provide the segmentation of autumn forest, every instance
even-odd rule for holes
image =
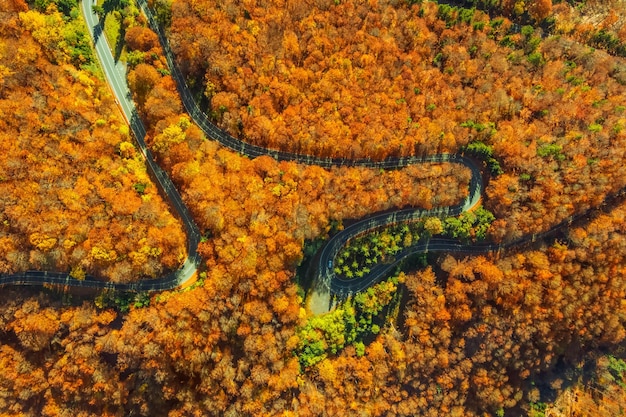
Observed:
[[[170,176],[201,232],[201,265],[189,286],[158,292],[134,293],[53,286],[2,286],[0,301],[0,416],[553,416],[616,415],[626,401],[626,165],[626,10],[622,0],[479,0],[441,1],[403,0],[147,0],[187,85],[178,87],[160,40],[136,0],[99,0],[94,7],[114,55],[126,65],[126,79],[156,163]],[[0,9],[0,275],[33,270],[66,272],[70,280],[94,279],[119,284],[153,280],[180,268],[187,256],[185,226],[151,175],[97,57],[77,0],[5,0]],[[373,231],[351,238],[328,267],[343,280],[357,280],[419,242],[443,237],[465,247],[504,247],[475,254],[470,249],[412,254],[381,281],[358,293],[333,299],[330,312],[315,307],[316,261],[329,238],[363,218],[406,208],[428,210],[459,206],[468,197],[471,169],[451,162],[419,163],[396,169],[317,165],[275,160],[269,155],[251,158],[227,148],[206,134],[182,104],[179,88],[188,88],[211,122],[238,140],[273,150],[352,161],[459,153],[474,160],[482,172],[480,205],[455,216],[434,216]]]

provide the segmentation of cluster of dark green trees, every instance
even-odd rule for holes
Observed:
[[[462,213],[459,217],[449,217],[442,219],[431,217],[412,222],[395,225],[353,239],[343,248],[334,260],[334,273],[345,279],[355,279],[362,278],[370,272],[370,267],[378,263],[392,261],[398,252],[424,242],[436,235],[458,239],[464,242],[484,240],[487,236],[487,232],[491,224],[495,219],[492,213],[481,206],[474,211]]]

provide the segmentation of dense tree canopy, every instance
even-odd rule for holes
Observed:
[[[503,18],[491,20],[483,12],[424,2],[408,7],[386,2],[361,2],[280,4],[280,12],[272,13],[257,3],[222,3],[209,6],[182,0],[172,6],[171,44],[192,84],[202,88],[218,124],[242,138],[264,146],[320,155],[373,157],[455,151],[477,139],[491,146],[506,174],[491,182],[488,195],[501,220],[498,239],[509,239],[545,229],[580,210],[594,205],[625,184],[620,154],[624,148],[624,109],[621,102],[626,90],[626,65],[617,59],[555,35],[542,40],[542,31],[527,25],[520,29]]]
[[[47,13],[31,10],[19,1],[14,5],[4,4],[0,24],[0,68],[3,74],[0,95],[0,215],[0,241],[3,249],[0,256],[0,271],[5,273],[29,269],[45,269],[67,271],[78,279],[88,272],[118,282],[126,282],[143,277],[153,277],[178,266],[184,258],[184,235],[178,221],[173,218],[148,175],[139,154],[135,149],[127,127],[104,83],[91,72],[77,68],[75,64],[93,65],[89,46],[81,59],[76,57],[74,44],[61,41],[71,33],[80,38],[78,45],[89,41],[79,20],[69,20],[49,5]]]
[[[342,305],[325,317],[310,317],[295,269],[303,260],[305,243],[325,237],[350,220],[380,211],[409,206],[428,208],[458,204],[466,195],[470,173],[451,164],[424,164],[393,171],[352,168],[323,169],[261,157],[251,160],[213,143],[182,111],[182,105],[155,36],[140,15],[125,22],[129,64],[128,78],[158,162],[170,173],[204,234],[200,249],[206,269],[193,287],[158,294],[131,305],[128,313],[90,301],[82,303],[52,294],[5,288],[0,305],[0,410],[14,415],[273,416],[365,415],[378,416],[515,416],[531,410],[571,381],[559,370],[571,367],[595,349],[613,349],[625,340],[625,203],[619,198],[547,241],[480,256],[430,255],[430,266],[387,281]],[[606,53],[496,16],[425,2],[346,1],[282,2],[151,1],[170,33],[170,41],[190,84],[221,126],[251,142],[276,148],[344,157],[401,155],[462,151],[483,155],[493,175],[489,180],[483,204],[497,216],[485,236],[498,242],[545,230],[571,215],[596,206],[623,187],[625,62]],[[64,19],[54,7],[32,11],[20,0],[0,4],[0,105],[2,129],[0,172],[2,271],[39,267],[96,272],[115,280],[156,274],[181,260],[183,235],[156,193],[101,80],[75,66],[88,64],[46,41],[65,37]],[[424,230],[451,233],[474,213],[458,220],[427,219]],[[512,19],[525,19],[523,3],[497,2]],[[552,2],[527,2],[529,17],[544,18]]]

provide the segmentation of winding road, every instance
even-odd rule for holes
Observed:
[[[457,154],[446,154],[418,157],[392,158],[381,161],[362,159],[323,158],[269,149],[246,143],[231,136],[211,123],[207,115],[201,111],[175,62],[167,38],[157,23],[144,0],[138,0],[138,4],[147,17],[152,29],[157,33],[185,109],[206,136],[233,150],[251,158],[268,155],[280,161],[290,161],[323,167],[342,166],[357,166],[384,169],[396,169],[419,163],[454,163],[462,165],[471,171],[468,197],[460,204],[455,206],[426,210],[407,209],[374,216],[355,223],[332,237],[323,248],[316,266],[318,284],[325,288],[334,296],[342,298],[363,290],[386,277],[393,268],[406,257],[415,253],[436,252],[482,253],[501,249],[546,237],[587,213],[582,213],[570,218],[539,235],[528,236],[505,245],[481,244],[468,245],[449,239],[434,238],[409,248],[396,255],[394,263],[378,265],[366,276],[357,280],[342,280],[334,274],[332,264],[334,259],[343,246],[354,237],[383,226],[416,220],[425,217],[456,216],[480,203],[482,188],[481,171],[473,160]],[[92,10],[93,0],[83,0],[82,11],[94,41],[95,48],[108,82],[135,136],[138,147],[145,159],[150,174],[183,223],[187,234],[187,258],[181,268],[160,278],[128,284],[116,284],[103,281],[89,275],[83,280],[74,279],[67,273],[43,271],[32,271],[0,276],[0,285],[37,285],[54,284],[66,286],[98,288],[125,291],[158,291],[172,289],[183,285],[194,275],[201,261],[197,251],[201,236],[199,229],[170,178],[154,161],[153,157],[145,142],[146,131],[132,100],[126,81],[126,69],[123,64],[115,61],[107,44],[98,17]]]
[[[84,18],[94,42],[94,46],[107,80],[135,136],[138,148],[145,158],[149,173],[162,195],[166,198],[181,220],[186,230],[187,240],[187,258],[179,269],[157,279],[147,280],[126,284],[106,282],[88,274],[83,280],[74,279],[68,273],[47,271],[28,271],[0,276],[0,285],[41,285],[52,284],[64,286],[107,289],[123,291],[162,291],[182,286],[194,276],[202,260],[197,252],[201,237],[200,232],[188,209],[170,178],[154,161],[153,157],[145,142],[146,131],[132,100],[126,81],[126,67],[121,63],[115,62],[102,31],[102,27],[97,16],[92,10],[93,0],[85,0],[81,7]]]

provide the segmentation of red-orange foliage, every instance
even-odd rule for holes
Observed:
[[[154,48],[159,48],[159,41],[157,35],[153,31],[141,26],[134,26],[126,30],[125,38],[126,46],[132,50],[138,50],[144,52],[148,52]]]
[[[96,310],[88,305],[65,307],[42,295],[35,299],[11,290],[0,304],[0,365],[0,408],[15,414],[182,415],[453,415],[476,416],[514,407],[537,393],[528,387],[558,361],[575,362],[583,350],[599,345],[611,347],[624,339],[624,203],[567,232],[560,241],[493,256],[465,258],[443,256],[437,267],[409,275],[405,280],[408,301],[398,322],[388,322],[360,358],[352,346],[302,374],[293,352],[299,342],[295,329],[305,315],[293,277],[305,240],[327,235],[330,223],[410,204],[429,208],[461,201],[469,174],[447,164],[422,165],[391,172],[352,168],[325,169],[275,161],[267,156],[250,160],[208,141],[184,116],[171,78],[166,75],[152,35],[135,28],[128,43],[141,50],[152,48],[145,62],[153,69],[136,67],[128,79],[148,82],[145,91],[136,91],[158,160],[168,169],[207,238],[199,247],[208,267],[204,282],[192,291],[160,293],[147,308],[134,308],[119,321],[111,310]],[[236,132],[244,120],[243,135],[282,148],[344,156],[400,154],[453,150],[475,138],[491,143],[506,173],[490,181],[487,202],[501,217],[491,230],[502,240],[546,228],[573,212],[594,205],[623,185],[623,138],[617,106],[623,96],[618,62],[556,38],[538,48],[548,62],[537,69],[524,58],[522,45],[515,50],[498,44],[506,29],[493,32],[494,42],[484,30],[450,27],[437,18],[433,4],[425,4],[423,19],[418,9],[375,2],[288,2],[284,4],[222,3],[219,11],[204,2],[176,1],[171,41],[189,74],[196,75],[221,114],[220,123]],[[145,201],[132,193],[135,152],[109,131],[117,120],[71,132],[79,122],[65,124],[64,114],[44,112],[40,100],[60,108],[53,97],[18,88],[36,77],[40,54],[25,41],[17,19],[2,19],[2,29],[22,38],[16,61],[24,70],[1,79],[3,103],[23,126],[63,125],[74,139],[65,142],[45,132],[24,131],[0,142],[16,155],[1,168],[21,182],[9,191],[37,194],[64,169],[51,162],[58,153],[78,159],[85,147],[102,171],[69,177],[66,194],[3,206],[22,235],[20,243],[34,248],[27,253],[15,251],[12,235],[0,235],[0,248],[8,256],[2,267],[48,265],[51,254],[66,238],[62,224],[81,236],[98,269],[147,235],[147,244],[178,232],[162,229],[156,195]],[[97,121],[87,104],[92,94],[100,94],[103,112],[110,113],[111,99],[95,87],[91,94],[75,84],[73,94],[59,94],[59,102],[71,109],[76,98],[86,121]],[[49,206],[57,200],[79,212],[92,213],[72,199],[70,190],[101,208],[87,226]],[[119,220],[135,209],[139,219],[155,223],[147,231]],[[20,177],[42,154],[51,159],[31,180]],[[121,153],[102,161],[102,142],[93,150],[95,136]],[[30,216],[43,206],[41,228],[27,229]],[[74,73],[63,69],[54,81],[63,88]],[[136,267],[143,264],[140,251],[122,260]],[[470,119],[484,129],[459,126]],[[118,172],[117,182],[108,182],[108,172]]]
[[[184,140],[159,154],[173,174],[201,226],[212,232],[212,238],[200,247],[210,267],[204,287],[193,293],[202,306],[206,299],[215,300],[199,322],[192,320],[197,308],[183,309],[192,299],[175,295],[155,312],[137,313],[120,334],[130,342],[141,324],[161,313],[165,336],[151,325],[145,340],[155,340],[154,353],[165,347],[173,362],[165,364],[149,361],[141,366],[164,379],[161,398],[173,398],[175,392],[184,392],[194,399],[179,402],[175,413],[273,414],[270,403],[282,410],[289,384],[272,385],[293,362],[288,353],[297,344],[293,331],[299,306],[290,280],[303,239],[324,235],[328,222],[408,203],[429,207],[454,201],[442,190],[459,189],[454,181],[466,182],[468,173],[448,175],[448,167],[415,167],[387,174],[361,169],[323,169],[276,162],[266,156],[249,161],[195,135],[189,140]],[[498,261],[482,256],[465,261],[451,258],[441,264],[446,281],[443,289],[429,270],[406,280],[410,296],[401,333],[390,328],[368,347],[366,357],[358,358],[351,347],[338,357],[321,362],[313,372],[304,376],[297,395],[298,416],[366,411],[374,415],[471,415],[515,406],[523,398],[524,381],[555,363],[557,350],[565,346],[574,353],[596,338],[600,327],[611,326],[607,345],[623,339],[623,325],[610,311],[618,311],[621,289],[605,293],[601,302],[609,307],[586,314],[582,309],[592,301],[586,288],[575,287],[578,279],[593,280],[593,270],[577,266],[571,251],[589,257],[588,233],[572,232],[572,250],[561,245],[508,255]],[[461,79],[442,80],[439,68],[425,72],[444,95],[427,97],[437,101],[432,116],[421,119],[429,137],[438,137],[447,122],[454,135],[442,135],[452,148],[471,138],[491,142],[508,172],[490,183],[491,206],[500,211],[502,235],[508,239],[528,230],[541,230],[572,213],[577,203],[593,206],[622,182],[602,183],[602,175],[619,175],[620,167],[613,155],[621,149],[619,132],[611,137],[616,144],[600,156],[589,152],[608,143],[604,134],[583,134],[580,147],[561,147],[566,162],[556,155],[538,156],[538,147],[560,141],[561,136],[536,135],[559,127],[562,119],[582,120],[575,128],[580,132],[599,117],[616,122],[606,104],[594,105],[599,89],[566,85],[567,103],[553,93],[565,84],[556,77],[564,63],[547,63],[543,70],[530,76],[526,66],[512,64],[503,52],[482,33],[474,33],[472,40],[483,48],[496,72],[477,71],[487,64],[471,56],[453,61],[464,49],[453,44],[444,48],[452,67],[464,72]],[[313,149],[307,134],[331,125],[310,123],[305,108],[289,111],[298,83],[281,81],[280,77],[265,80],[272,94],[258,95],[257,107],[243,108],[243,101],[231,92],[220,92],[211,74],[245,94],[255,87],[247,84],[254,75],[243,67],[244,78],[230,78],[230,55],[211,60],[206,91],[225,110],[222,121],[227,125],[248,113],[260,131],[287,147],[294,143],[285,129],[290,119],[298,122],[300,151]],[[478,113],[457,116],[457,123],[481,115],[476,121],[498,120],[497,132],[462,130],[437,109],[451,97],[464,100],[462,85],[470,81],[478,92],[465,104]],[[188,37],[205,30],[206,53],[215,53],[218,25],[205,29],[190,25],[195,17],[182,13],[181,17],[195,32],[173,33],[173,44],[190,54],[197,52]],[[214,370],[196,390],[172,377],[169,368],[182,369],[186,376]],[[180,122],[174,114],[159,121],[153,133],[157,147]],[[608,76],[602,66],[584,68],[583,61],[571,75],[582,72],[596,83]],[[296,60],[302,49],[287,31],[282,44],[291,58]],[[452,30],[445,31],[430,12],[420,24],[433,26],[440,36],[461,36]],[[179,362],[187,352],[196,352],[207,347],[213,350],[210,357],[198,352],[192,371],[189,361]],[[621,94],[621,87],[611,80],[606,86],[611,103]],[[532,173],[528,191],[513,192],[522,182],[519,173]],[[555,41],[542,46],[544,55],[555,54],[563,45]],[[279,67],[281,62],[259,59],[255,69]],[[329,72],[327,93],[333,95],[332,74],[339,83],[344,75]],[[125,342],[125,364],[139,352]],[[178,328],[191,329],[175,336],[166,332],[176,321]],[[310,57],[331,46],[322,42],[310,50]],[[321,104],[319,114],[328,115],[340,110]],[[196,332],[212,335],[207,343],[194,339]],[[407,174],[415,178],[412,192],[406,192]],[[306,73],[294,71],[305,86],[311,80]],[[362,155],[362,149],[350,142],[349,154]],[[281,48],[266,37],[260,47]],[[379,133],[368,145],[381,150]],[[346,153],[319,146],[321,154]],[[571,184],[567,194],[558,193],[562,183]],[[364,119],[365,124],[380,127],[380,120]],[[545,120],[532,113],[548,108]],[[532,90],[540,79],[546,92]],[[421,186],[425,182],[443,188],[432,190]],[[239,340],[239,352],[226,341]],[[200,65],[193,59],[185,64],[192,68]],[[259,8],[247,11],[268,17]],[[607,258],[597,249],[598,263]],[[598,270],[598,284],[607,276]],[[260,107],[267,115],[254,116]],[[450,85],[459,87],[446,95]],[[422,107],[431,103],[423,97]],[[597,230],[595,223],[585,229]]]
[[[116,110],[113,99],[104,86],[94,75],[69,65],[52,65],[44,53],[47,47],[24,30],[25,22],[39,22],[37,12],[32,11],[27,15],[12,14],[3,6],[4,17],[0,24],[0,113],[4,115],[0,120],[0,244],[3,249],[0,259],[0,271],[9,272],[31,268],[64,270],[79,278],[86,272],[102,276],[118,282],[135,280],[143,276],[155,276],[167,269],[176,268],[184,257],[184,233],[161,199],[129,137],[127,128]],[[146,187],[141,196],[134,187],[139,184]],[[54,19],[61,19],[57,12],[53,12]]]
[[[555,30],[559,33],[565,34],[583,42],[593,42],[594,46],[608,50],[612,53],[619,52],[620,42],[622,47],[626,41],[626,22],[623,11],[623,6],[619,1],[611,0],[591,0],[581,4],[573,5],[563,2],[554,5]],[[597,42],[598,39],[606,39],[607,35],[611,42]],[[624,53],[622,48],[621,57]]]
[[[172,45],[192,83],[201,83],[219,124],[233,134],[264,146],[320,155],[380,157],[456,150],[474,139],[490,143],[508,174],[490,183],[488,205],[502,220],[497,236],[508,239],[546,229],[575,212],[599,203],[605,195],[625,185],[623,167],[618,156],[625,147],[620,113],[615,110],[626,91],[624,69],[603,53],[586,54],[586,48],[563,38],[552,38],[535,47],[531,35],[510,35],[511,48],[498,45],[511,28],[510,21],[491,29],[487,16],[476,11],[473,21],[488,23],[481,29],[460,23],[447,29],[437,17],[437,6],[430,2],[409,9],[382,2],[371,4],[347,1],[337,5],[307,4],[271,13],[254,2],[245,5],[228,2],[219,9],[181,0],[172,9]],[[539,20],[551,12],[551,0],[527,2],[526,9]],[[521,14],[520,2],[510,1],[500,5],[513,14]],[[553,156],[539,156],[549,146],[561,148]],[[532,64],[530,54],[536,53],[546,63]],[[531,180],[519,180],[522,174]]]

